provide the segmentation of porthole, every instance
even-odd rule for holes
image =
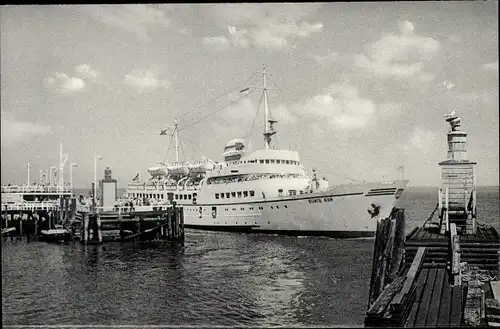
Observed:
[[[270,224],[269,220],[268,223],[269,224]]]
[[[287,208],[287,205],[284,205],[285,208]]]

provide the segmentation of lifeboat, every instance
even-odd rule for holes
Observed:
[[[167,169],[169,174],[176,175],[188,175],[190,170],[189,165],[187,164],[178,164],[180,165],[176,165],[168,166]]]
[[[151,176],[156,177],[166,176],[168,173],[167,167],[164,165],[156,165],[158,166],[154,166],[147,169],[148,172]]]
[[[202,161],[204,162],[199,162],[188,166],[191,174],[196,174],[205,173],[214,169],[214,164],[208,161]]]

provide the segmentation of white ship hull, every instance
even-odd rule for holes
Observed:
[[[252,202],[241,202],[213,204],[184,205],[184,223],[187,228],[221,231],[268,233],[295,235],[311,235],[328,236],[342,238],[365,237],[373,236],[376,229],[377,218],[387,218],[390,214],[396,201],[407,183],[406,181],[397,181],[390,184],[377,183],[341,186],[322,192],[257,200]],[[372,205],[379,209],[376,211]]]

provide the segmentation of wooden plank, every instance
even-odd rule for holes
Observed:
[[[452,287],[447,281],[445,277],[445,282],[444,282],[441,300],[437,325],[441,327],[444,326],[448,326],[450,322],[451,309],[452,293]]]
[[[418,314],[416,316],[415,326],[421,327],[425,325],[427,316],[428,314],[431,300],[432,292],[433,287],[436,279],[437,269],[430,269],[430,271],[426,281],[420,306]]]
[[[407,298],[411,288],[415,283],[416,279],[422,268],[426,250],[424,246],[418,250],[418,251],[407,273],[404,285],[400,292],[394,297],[393,304],[393,308],[397,308],[400,307],[404,299]]]
[[[385,289],[383,291],[372,306],[370,308],[367,314],[370,317],[382,317],[384,313],[390,302],[394,296],[401,287],[403,283],[403,277],[398,277]]]
[[[462,293],[461,286],[453,286],[452,289],[452,296],[450,316],[450,325],[455,326],[459,326],[461,322],[462,314]]]
[[[426,322],[426,326],[435,326],[437,325],[440,306],[441,304],[441,299],[446,271],[445,269],[439,269],[437,273],[437,278],[436,278],[431,299],[430,308],[427,317]]]
[[[420,273],[417,278],[416,293],[415,303],[414,304],[411,311],[407,321],[406,322],[406,326],[410,327],[414,327],[415,325],[416,315],[418,314],[421,302],[421,298],[423,294],[423,290],[425,286],[429,272],[429,269],[423,269]]]

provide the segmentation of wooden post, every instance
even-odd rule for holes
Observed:
[[[394,239],[394,249],[392,255],[389,274],[389,279],[391,282],[395,279],[403,261],[405,256],[405,214],[404,209],[397,209],[393,214],[396,221]]]
[[[184,218],[183,207],[181,207],[180,210],[180,229],[181,239],[184,240]]]
[[[101,225],[101,221],[100,214],[96,214],[96,226],[95,226],[97,230],[97,234],[98,242],[101,243],[102,243],[102,236]]]
[[[84,231],[83,232],[83,241],[86,245],[87,244],[89,236],[89,213],[85,212],[83,215],[83,224],[82,226]]]
[[[21,240],[22,240],[23,234],[23,223],[22,218],[23,216],[22,211],[19,215],[20,231],[19,235]]]
[[[373,255],[372,266],[372,273],[370,282],[369,299],[368,304],[368,308],[372,307],[371,306],[379,296],[382,289],[381,270],[382,272],[381,266],[383,254],[383,250],[385,249],[385,235],[384,229],[386,225],[387,219],[382,219],[377,221],[376,237],[375,239]]]
[[[72,198],[71,201],[71,219],[70,219],[73,223],[76,219],[77,205],[76,198]]]
[[[461,279],[460,254],[460,250],[459,237],[457,234],[456,224],[452,223],[450,226],[450,240],[452,253],[451,272],[454,281],[454,285],[461,285]]]
[[[446,196],[445,194],[446,211],[445,215],[446,231],[449,231],[450,227],[449,229],[449,189],[450,188],[446,187],[445,192]]]

